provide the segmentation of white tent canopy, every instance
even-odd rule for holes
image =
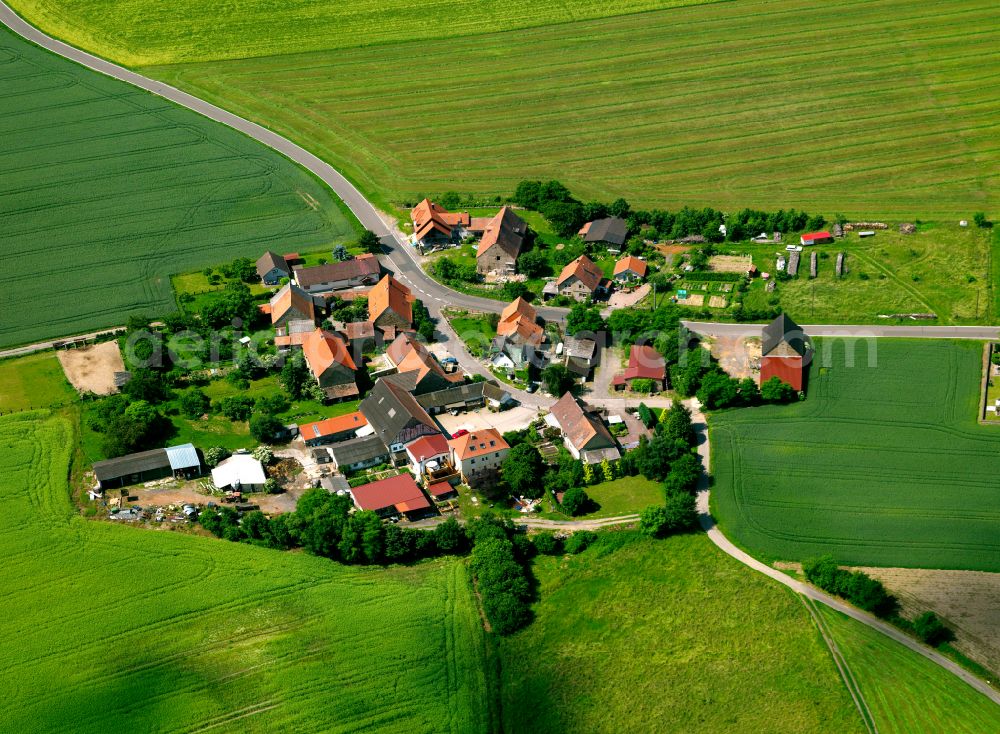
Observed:
[[[263,467],[260,461],[248,454],[236,454],[221,462],[212,471],[212,480],[216,487],[220,489],[242,487],[246,488],[262,486],[266,479]]]

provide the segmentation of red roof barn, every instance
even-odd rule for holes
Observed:
[[[762,351],[760,380],[762,384],[772,378],[776,377],[797,391],[802,391],[809,350],[807,337],[798,325],[786,315],[783,314],[762,329]]]
[[[805,245],[826,244],[834,242],[833,236],[827,231],[818,231],[820,232],[815,232],[803,234],[800,237],[800,244]]]

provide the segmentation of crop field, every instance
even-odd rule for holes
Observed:
[[[728,536],[758,556],[792,561],[832,552],[843,564],[1000,571],[1000,496],[996,482],[1000,435],[993,427],[977,425],[983,344],[977,342],[881,339],[855,342],[854,366],[849,366],[852,342],[837,339],[815,340],[820,353],[809,373],[806,402],[729,411],[711,417],[715,513]]]
[[[533,565],[541,587],[533,625],[501,643],[504,730],[515,732],[624,731],[715,732],[864,732],[863,724],[808,613],[791,592],[753,573],[721,552],[702,534],[678,536],[655,542],[630,533],[615,533],[581,555],[562,558],[541,557]]]
[[[0,593],[11,602],[0,620],[0,634],[6,641],[0,673],[5,699],[0,732],[311,731],[485,732],[491,730],[484,662],[485,640],[462,562],[450,560],[384,570],[343,567],[313,556],[278,552],[167,531],[146,531],[82,519],[70,505],[66,476],[73,438],[69,422],[37,413],[0,418],[0,489],[4,510],[0,520],[0,537],[5,561],[0,571]]]
[[[895,230],[880,231],[871,239],[859,239],[855,233],[833,244],[805,248],[798,277],[778,284],[776,292],[764,294],[763,287],[747,296],[748,306],[763,307],[765,301],[776,298],[786,312],[793,314],[800,323],[894,323],[878,317],[898,314],[935,313],[939,324],[995,323],[999,318],[993,300],[991,240],[989,233],[973,228],[962,228],[956,223],[921,224],[916,234],[904,235]],[[774,271],[776,246],[748,245],[738,247],[753,253],[755,263],[764,271]],[[841,278],[836,277],[836,256],[841,251],[846,253],[847,274]],[[817,278],[809,279],[809,256],[814,249],[819,253]]]
[[[442,21],[446,38],[407,40],[365,48],[290,54],[279,37],[269,56],[240,60],[155,66],[145,71],[281,131],[337,166],[365,190],[386,201],[405,203],[449,190],[508,195],[522,178],[559,178],[581,197],[611,200],[620,195],[643,207],[715,206],[720,209],[797,207],[831,216],[957,220],[978,211],[996,214],[1000,200],[1000,100],[995,82],[1000,66],[996,45],[1000,19],[991,0],[958,0],[930,5],[916,0],[817,3],[809,0],[735,1],[547,25],[497,34],[483,2],[481,34],[452,37],[453,15]],[[268,20],[241,28],[262,53],[275,28]],[[365,29],[354,37],[361,42],[380,40],[382,32]],[[328,33],[321,25],[306,38]],[[411,39],[407,24],[397,36]],[[121,26],[108,18],[107,29]]]
[[[289,252],[356,237],[354,225],[322,185],[283,158],[239,134],[126,85],[85,70],[45,52],[3,29],[0,35],[0,223],[7,280],[0,297],[0,347],[122,324],[133,314],[174,310],[169,274],[225,262],[237,256],[258,257],[267,247]]]
[[[1000,707],[937,665],[879,633],[839,612],[818,603],[817,610],[856,679],[881,734],[981,734],[1000,730]]]

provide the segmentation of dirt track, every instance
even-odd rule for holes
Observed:
[[[107,395],[116,392],[113,373],[125,371],[124,365],[117,342],[110,341],[85,348],[57,350],[57,356],[69,381],[79,392],[91,392],[98,395]]]

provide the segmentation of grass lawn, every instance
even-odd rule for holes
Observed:
[[[466,313],[465,315],[448,316],[448,321],[456,333],[475,357],[485,354],[489,349],[493,339],[496,335],[496,330],[488,319],[484,317],[471,316]]]
[[[852,565],[919,567],[1000,571],[1000,495],[995,491],[1000,435],[994,428],[977,424],[983,346],[979,342],[879,339],[874,347],[872,367],[864,343],[858,343],[853,367],[847,366],[848,348],[842,339],[815,340],[821,356],[810,369],[807,401],[787,406],[771,406],[722,412],[711,416],[715,513],[727,535],[760,557],[797,561],[827,552]],[[829,366],[823,366],[822,352],[829,351]]]
[[[664,503],[664,494],[661,484],[639,476],[625,477],[585,487],[585,491],[597,505],[597,509],[573,519],[584,519],[610,517],[637,513],[651,505]],[[570,519],[561,512],[549,513],[555,519]]]
[[[77,398],[77,393],[68,382],[55,352],[46,351],[32,354],[27,356],[0,360],[0,414],[14,411],[61,406],[73,403]]]
[[[303,553],[286,553],[169,531],[146,531],[81,518],[70,503],[66,477],[74,437],[69,421],[37,414],[0,418],[0,491],[4,508],[0,528],[5,561],[0,570],[0,591],[18,601],[0,620],[0,635],[19,642],[6,648],[0,678],[5,690],[5,732],[206,730],[260,732],[285,731],[491,732],[483,632],[462,561],[441,560],[410,567],[371,569],[341,566]]]
[[[930,8],[916,0],[817,4],[808,0],[735,1],[621,15],[622,9],[581,0],[519,16],[524,3],[504,4],[507,23],[561,22],[500,34],[495,3],[457,12],[449,1],[416,19],[389,10],[352,37],[353,18],[333,31],[310,16],[307,30],[288,48],[286,18],[240,6],[238,39],[216,9],[194,10],[190,0],[161,20],[132,23],[134,0],[112,13],[94,0],[19,0],[14,4],[66,38],[137,64],[161,64],[146,71],[288,135],[345,171],[358,185],[387,202],[409,203],[450,190],[485,196],[508,195],[522,178],[559,179],[583,199],[612,200],[622,195],[639,207],[797,208],[832,216],[958,220],[978,210],[998,214],[998,106],[989,89],[999,61],[994,48],[1000,19],[987,0],[957,0]],[[128,49],[154,49],[139,59],[108,39],[131,39]],[[231,61],[180,63],[214,55],[238,57]],[[953,28],[969,29],[956,48]],[[424,38],[425,23],[433,23],[435,38]],[[360,39],[372,45],[342,52]],[[79,13],[56,12],[70,3]],[[156,41],[171,45],[166,52],[155,49]],[[628,9],[647,10],[645,1]]]
[[[0,319],[0,347],[124,324],[131,314],[156,314],[175,309],[169,274],[219,264],[241,255],[256,259],[266,249],[308,249],[356,238],[354,216],[344,213],[327,189],[287,160],[238,133],[135,88],[87,70],[47,53],[5,30],[0,30],[0,153],[4,173],[0,207],[8,281],[0,297],[0,313],[17,317]]]
[[[937,665],[860,623],[823,605],[815,605],[850,668],[882,734],[909,734],[914,731],[929,734],[977,734],[1000,731],[1000,707]]]
[[[541,586],[532,626],[501,642],[503,714],[505,731],[558,732],[581,731],[732,732],[861,733],[865,729],[806,610],[791,592],[753,573],[712,546],[702,533],[652,541],[633,533],[603,533],[600,543],[579,555],[562,558],[538,557],[533,566]]]

